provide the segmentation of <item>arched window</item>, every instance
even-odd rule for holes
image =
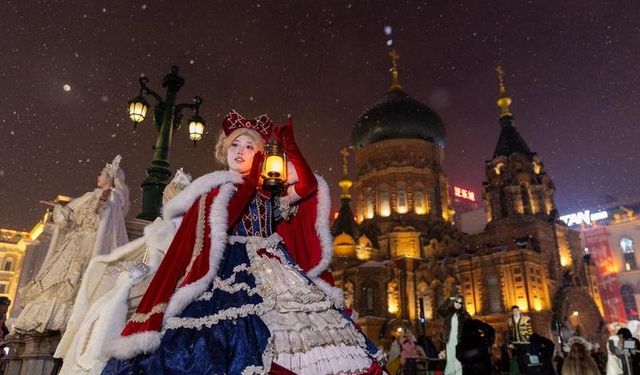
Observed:
[[[492,313],[502,312],[502,297],[497,275],[494,273],[490,273],[487,277],[487,286],[489,311]]]
[[[406,185],[404,182],[401,181],[397,183],[397,212],[403,214],[401,213],[406,213],[408,210],[407,192]]]
[[[369,219],[373,218],[374,214],[375,204],[375,193],[371,187],[368,187],[367,190],[366,206],[365,215],[366,218]]]
[[[13,259],[9,258],[4,261],[3,270],[6,271],[13,271]]]
[[[636,269],[636,262],[634,248],[633,240],[627,237],[623,237],[620,241],[620,247],[623,253],[625,265],[625,270],[627,271]]]
[[[375,302],[375,291],[373,285],[367,285],[363,287],[364,297],[365,306],[364,306],[366,313],[370,314],[374,312]]]
[[[417,290],[419,299],[418,300],[418,307],[419,319],[425,318],[428,322],[433,319],[433,300],[432,291],[424,280],[418,284]]]
[[[416,185],[414,189],[414,195],[413,193],[414,203],[414,212],[419,215],[423,215],[427,213],[427,202],[425,196],[424,188],[420,185]]]
[[[626,284],[621,287],[621,294],[624,308],[628,320],[637,319],[639,316],[636,303],[634,294],[633,289],[630,285]]]
[[[387,285],[387,309],[389,313],[394,314],[398,314],[400,307],[398,284],[394,281],[390,281]]]
[[[383,217],[387,217],[390,215],[391,211],[390,206],[389,187],[388,185],[384,183],[379,186],[380,202],[380,209],[379,214]]]

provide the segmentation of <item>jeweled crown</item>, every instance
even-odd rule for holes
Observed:
[[[103,170],[105,171],[107,175],[110,179],[114,179],[120,167],[119,166],[122,158],[121,155],[117,155],[113,160],[112,163],[106,163],[106,164]]]
[[[251,120],[245,118],[234,110],[233,110],[223,118],[222,125],[225,135],[228,136],[234,131],[241,128],[247,128],[255,131],[262,137],[265,142],[268,142],[273,128],[273,123],[268,116],[264,114]]]

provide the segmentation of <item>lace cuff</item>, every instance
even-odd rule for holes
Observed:
[[[64,228],[72,228],[74,225],[73,214],[73,210],[66,206],[61,205],[57,204],[54,206],[52,218],[54,222],[60,225]]]

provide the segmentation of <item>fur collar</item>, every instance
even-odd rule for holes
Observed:
[[[243,182],[242,174],[232,171],[217,171],[203,175],[195,180],[166,204],[162,210],[164,219],[167,220],[183,215],[201,195],[207,193],[212,189],[228,182],[239,184]]]

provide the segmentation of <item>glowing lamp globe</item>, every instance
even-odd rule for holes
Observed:
[[[194,147],[196,146],[196,142],[200,140],[204,134],[205,122],[202,117],[198,116],[199,115],[194,115],[191,119],[189,123],[189,135],[190,139],[194,142]]]
[[[134,126],[134,130],[137,125],[144,120],[148,109],[148,104],[146,100],[141,96],[137,96],[129,101],[129,116],[132,121]]]
[[[261,175],[263,179],[263,186],[265,190],[276,192],[282,190],[287,179],[287,161],[284,153],[279,144],[270,141],[265,147],[265,157],[262,166]]]

